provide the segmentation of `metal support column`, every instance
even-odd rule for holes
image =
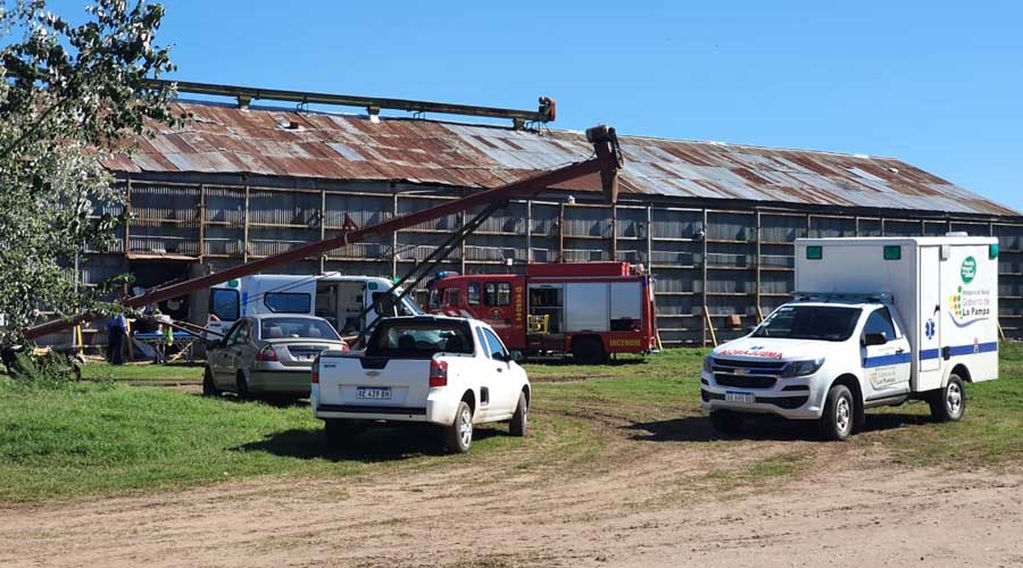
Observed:
[[[559,203],[558,226],[558,262],[565,262],[564,236],[565,232],[565,206],[564,202]]]
[[[533,262],[532,233],[532,199],[526,201],[526,260],[527,264]]]
[[[466,235],[459,244],[460,268],[460,274],[466,274],[466,262],[467,242],[469,235]],[[466,211],[461,211],[457,217],[460,231],[465,229],[466,224]]]
[[[617,233],[618,225],[617,205],[612,204],[611,209],[611,261],[618,261],[618,237]]]
[[[758,208],[755,212],[755,253],[754,257],[755,271],[755,308],[758,315],[762,313],[761,306],[761,291],[762,283],[761,279],[762,259],[762,227],[761,212]]]
[[[702,320],[702,330],[701,345],[707,345],[709,327],[710,313],[707,301],[708,297],[707,282],[708,284],[708,240],[709,236],[708,223],[708,213],[706,209],[703,209],[703,216],[702,231],[703,233],[701,262],[702,278],[701,291],[702,297],[701,301],[703,310],[705,316]]]
[[[199,201],[197,214],[199,223],[198,232],[198,256],[200,265],[204,258],[206,249],[205,246],[205,231],[206,221],[205,217],[206,189],[206,184],[199,184]]]
[[[244,200],[243,223],[243,262],[248,262],[250,245],[249,227],[250,209],[250,189],[247,184],[244,189]]]
[[[645,230],[646,236],[646,260],[645,260],[649,274],[652,273],[652,263],[653,265],[652,256],[652,207],[648,205],[646,209],[646,226]]]
[[[391,252],[392,259],[391,266],[391,279],[397,278],[398,246],[398,230],[392,231],[391,240],[392,247]],[[392,194],[392,219],[398,217],[398,200],[399,196],[397,192]]]
[[[326,190],[321,190],[321,195],[319,216],[320,234],[320,239],[321,241],[326,239]],[[322,275],[325,271],[325,264],[328,252],[323,252],[319,257],[319,270]]]

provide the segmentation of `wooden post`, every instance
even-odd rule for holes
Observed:
[[[617,254],[618,250],[618,244],[617,229],[618,223],[617,214],[618,210],[616,204],[611,204],[611,260],[614,261],[618,260]]]
[[[761,288],[762,284],[761,280],[762,250],[761,242],[762,238],[761,234],[762,226],[761,212],[758,208],[755,213],[755,237],[756,241],[755,248],[755,305],[758,315],[761,311]]]
[[[558,262],[565,262],[564,238],[565,228],[565,205],[563,201],[559,204],[558,227]]]
[[[708,307],[704,304],[705,324],[706,328],[709,330],[711,339],[714,347],[718,347],[718,342],[716,338],[716,334]]]

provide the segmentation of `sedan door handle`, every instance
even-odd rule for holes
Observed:
[[[902,354],[905,350],[906,349],[899,347],[901,348],[897,348],[895,352],[897,354]]]

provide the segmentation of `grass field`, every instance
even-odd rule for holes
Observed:
[[[607,430],[626,431],[635,439],[750,444],[749,440],[715,440],[698,408],[698,370],[705,350],[679,349],[646,358],[623,358],[610,366],[586,367],[563,364],[531,364],[527,367],[534,384],[534,406],[531,414],[534,436],[524,441],[500,434],[505,427],[483,428],[469,456],[443,457],[433,455],[429,438],[394,429],[371,433],[369,442],[352,453],[339,454],[323,448],[320,422],[312,418],[308,405],[275,405],[257,402],[239,402],[230,396],[212,400],[178,389],[141,386],[197,382],[202,367],[176,366],[87,366],[84,377],[101,380],[44,388],[0,378],[0,502],[30,501],[142,491],[260,475],[333,476],[357,475],[391,467],[426,467],[441,460],[487,460],[496,455],[514,455],[515,467],[566,467],[595,458],[610,440]],[[1002,380],[970,386],[968,415],[961,423],[937,425],[928,422],[926,404],[913,404],[868,414],[867,432],[849,442],[869,447],[882,443],[900,464],[957,467],[1019,465],[1023,460],[1023,350],[1019,343],[1002,346]],[[792,452],[736,470],[708,472],[708,476],[736,483],[792,473],[805,461],[806,448],[796,448]],[[784,427],[755,437],[794,436]]]

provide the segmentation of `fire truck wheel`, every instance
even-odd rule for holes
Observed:
[[[590,365],[603,363],[606,359],[606,355],[601,340],[596,337],[587,336],[573,339],[572,346],[572,351],[573,357],[578,364],[586,365]]]

